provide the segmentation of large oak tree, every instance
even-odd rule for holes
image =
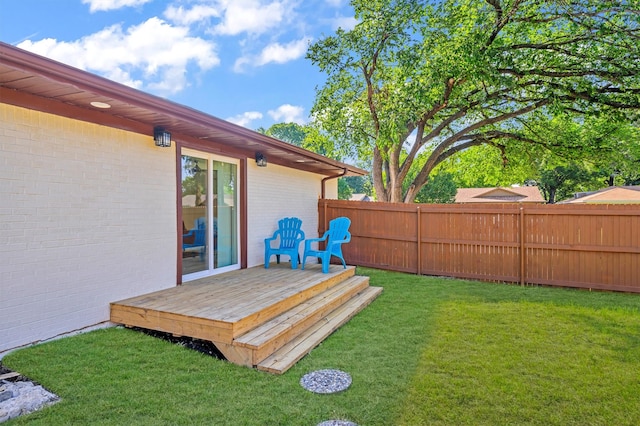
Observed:
[[[470,147],[486,143],[502,150],[516,141],[521,146],[549,143],[531,131],[530,120],[553,116],[559,113],[571,114],[578,123],[587,114],[607,114],[612,120],[631,121],[640,106],[640,0],[352,0],[358,22],[351,31],[340,30],[312,44],[307,57],[327,75],[327,81],[318,91],[313,115],[339,144],[344,154],[370,159],[375,192],[379,201],[412,202],[438,163]]]

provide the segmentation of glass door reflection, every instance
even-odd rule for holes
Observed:
[[[208,191],[208,159],[189,156],[182,156],[182,204],[183,234],[182,255],[183,275],[209,270],[208,241],[208,231],[209,213],[207,197]]]
[[[219,268],[234,265],[238,263],[238,248],[237,243],[238,239],[237,224],[238,223],[237,212],[236,175],[237,169],[236,165],[219,161],[213,161],[213,212],[215,243],[214,267]]]
[[[183,281],[227,270],[239,268],[238,195],[238,161],[231,159],[226,159],[210,154],[187,151],[182,157],[182,206],[183,228],[182,271]]]

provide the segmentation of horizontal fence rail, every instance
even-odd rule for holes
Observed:
[[[632,292],[640,292],[640,205],[527,205],[514,203],[489,205],[455,204],[405,204],[335,200],[319,200],[319,218],[320,234],[326,230],[331,219],[342,215],[351,218],[351,242],[343,247],[345,261],[350,264],[412,273],[525,284],[537,284]]]

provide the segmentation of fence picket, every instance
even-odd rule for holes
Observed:
[[[605,290],[640,292],[640,205],[535,205],[513,204],[479,205],[463,204],[459,205],[401,204],[320,199],[318,207],[321,227],[337,216],[349,216],[352,222],[352,242],[343,248],[346,261],[351,264],[428,275],[440,275],[493,281],[589,288]]]

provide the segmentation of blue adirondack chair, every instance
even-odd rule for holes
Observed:
[[[272,237],[265,239],[265,260],[264,267],[269,268],[270,259],[272,255],[276,255],[277,263],[280,264],[280,255],[286,255],[290,256],[292,269],[297,269],[299,261],[299,245],[305,239],[305,235],[301,228],[303,221],[295,217],[285,218],[278,221],[278,228],[274,233]],[[278,247],[272,247],[272,242],[278,240]]]
[[[321,238],[311,239],[306,240],[302,263],[302,270],[308,256],[316,257],[322,262],[322,273],[328,273],[331,256],[335,256],[339,258],[346,270],[346,263],[343,256],[341,247],[344,243],[348,243],[352,237],[348,230],[351,222],[349,218],[345,217],[339,217],[330,221],[328,229]],[[325,250],[312,249],[311,244],[315,242],[319,243],[326,240]]]
[[[200,248],[200,259],[203,260],[206,252],[206,219],[202,217],[195,220],[195,227],[187,233],[183,235],[183,253],[186,249],[195,248]],[[191,241],[189,243],[185,243],[185,237],[187,241]],[[189,237],[193,237],[192,241]]]

